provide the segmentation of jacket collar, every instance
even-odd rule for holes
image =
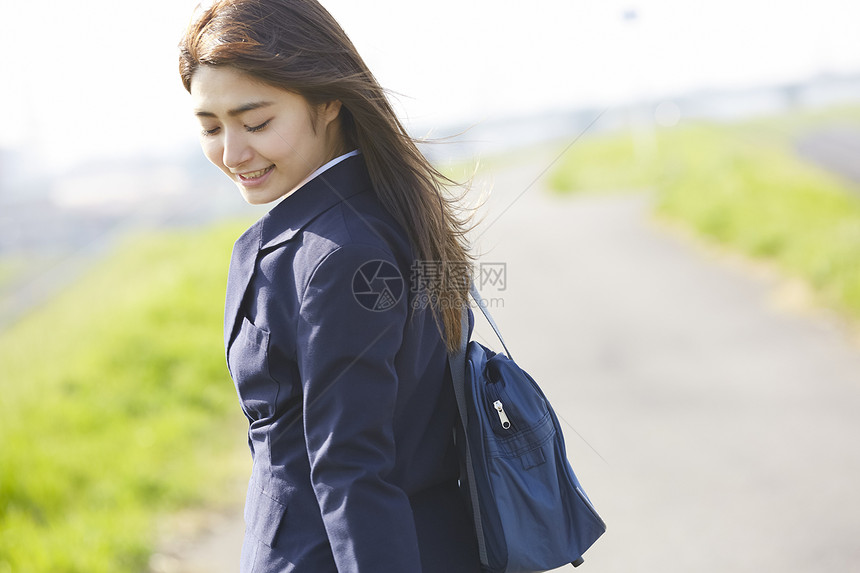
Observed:
[[[260,237],[260,249],[270,248],[289,240],[312,220],[335,205],[356,194],[371,188],[370,178],[361,156],[354,156],[346,159],[312,179],[269,211],[261,220]]]
[[[315,218],[346,199],[363,191],[372,189],[370,178],[362,156],[358,155],[347,158],[309,181],[283,200],[249,228],[235,243],[231,260],[226,297],[225,318],[225,348],[229,348],[235,329],[238,315],[245,292],[254,272],[259,251],[277,246],[290,240]]]

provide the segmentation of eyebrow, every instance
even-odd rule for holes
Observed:
[[[273,102],[267,101],[259,101],[257,102],[251,102],[230,110],[226,113],[230,116],[233,117],[249,111],[266,107],[273,105]],[[218,117],[213,113],[208,111],[198,110],[194,114],[199,117]]]

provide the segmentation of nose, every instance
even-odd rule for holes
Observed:
[[[230,169],[235,169],[250,160],[253,156],[253,151],[242,133],[234,130],[231,130],[225,133],[223,144],[224,143],[222,160],[224,165]]]

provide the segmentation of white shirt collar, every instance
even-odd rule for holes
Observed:
[[[346,159],[350,157],[358,155],[361,152],[357,149],[333,159],[316,170],[298,185],[297,188],[300,188],[324,172]]]

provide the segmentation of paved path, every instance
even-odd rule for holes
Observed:
[[[482,289],[504,306],[493,311],[517,360],[539,380],[568,426],[565,433],[575,469],[610,529],[587,555],[584,570],[598,572],[723,573],[785,571],[824,572],[860,570],[860,445],[860,351],[834,321],[782,311],[771,303],[772,283],[713,259],[649,222],[650,205],[646,195],[595,196],[561,199],[543,192],[537,185],[504,211],[545,165],[545,159],[497,175],[482,235],[476,242],[485,263],[506,263],[506,290]],[[205,541],[203,547],[169,571],[234,572],[242,529],[237,519]],[[482,326],[479,334],[489,341],[488,329]]]
[[[848,125],[839,125],[814,129],[801,136],[795,145],[796,152],[801,156],[839,175],[847,180],[856,184],[860,183],[860,127]]]
[[[586,564],[592,571],[627,573],[634,571],[677,572],[860,571],[860,445],[860,353],[834,321],[779,311],[771,300],[774,284],[712,259],[650,224],[648,199],[644,196],[590,197],[564,201],[532,189],[488,231],[482,241],[486,260],[508,261],[508,284],[503,308],[494,313],[516,358],[540,381],[562,415],[584,439],[568,429],[566,436],[575,469],[610,527],[606,536],[587,554]],[[533,177],[527,169],[498,180],[496,202],[503,204]]]

